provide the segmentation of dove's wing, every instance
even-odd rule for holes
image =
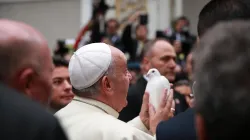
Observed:
[[[167,79],[163,76],[156,76],[154,77],[148,81],[146,88],[146,90],[150,95],[150,100],[149,100],[152,105],[157,109],[159,105],[161,98],[162,95],[165,88],[169,88],[169,83]]]
[[[167,78],[163,76],[161,76],[161,78],[163,89],[168,89],[169,92],[170,89],[170,84]]]

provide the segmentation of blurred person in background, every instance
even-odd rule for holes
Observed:
[[[139,69],[141,69],[139,64],[135,63],[128,63],[127,65],[128,69],[131,74],[132,78],[130,82],[131,83],[130,86],[134,85],[134,83],[135,85],[138,79],[141,75],[141,70]]]
[[[72,93],[72,88],[69,77],[68,64],[68,62],[62,58],[60,57],[53,57],[53,62],[55,67],[53,71],[52,78],[52,95],[51,97],[50,106],[53,112],[56,112],[67,105],[71,102],[74,96],[73,91]]]
[[[203,35],[211,28],[216,24],[223,21],[240,20],[249,20],[250,18],[250,4],[248,0],[212,0],[207,3],[203,8],[199,14],[198,25],[197,24],[198,34],[201,39]],[[193,109],[191,108],[184,112],[167,121],[162,122],[158,125],[157,130],[157,140],[173,139],[176,140],[182,139],[183,140],[195,140],[197,139],[195,123],[195,113]],[[194,98],[194,106],[195,104],[195,96]],[[200,94],[198,93],[193,93],[196,94]],[[196,59],[195,56],[194,59]]]
[[[1,112],[0,119],[0,139],[10,140],[19,139],[27,139],[40,140],[44,139],[49,140],[59,140],[57,139],[65,140],[67,139],[57,120],[53,116],[45,110],[49,103],[49,97],[51,96],[52,88],[52,78],[53,66],[47,42],[41,34],[34,28],[24,23],[5,19],[0,19],[0,62],[1,66],[0,71],[0,81],[6,85],[1,87],[0,102],[0,108]],[[5,87],[8,86],[16,90],[15,91]]]
[[[185,73],[186,71],[187,79],[191,82],[193,82],[193,56],[191,52],[187,57],[186,62]]]
[[[181,42],[177,41],[174,41],[173,44],[174,49],[176,53],[176,71],[175,69],[176,73],[176,77],[175,81],[178,81],[179,79],[179,75],[182,75],[183,73],[183,69],[185,65],[185,56],[182,52],[182,50],[181,46],[182,48],[181,44],[182,46]]]
[[[186,101],[189,105],[189,107],[193,107],[193,102],[192,104],[193,98],[193,94],[192,90],[193,84],[193,62],[192,53],[190,53],[187,57],[184,71],[181,72],[177,74],[177,78],[173,88],[181,94],[185,96]]]
[[[181,53],[183,53],[185,57],[186,56],[187,56],[192,48],[196,40],[196,37],[190,33],[190,23],[188,19],[184,16],[180,17],[173,22],[173,29],[170,29],[165,32],[167,37],[174,42],[182,43],[181,44]]]
[[[103,36],[102,41],[103,41],[110,44],[110,45],[115,46],[123,52],[124,52],[124,47],[122,43],[120,35],[118,34],[119,26],[119,22],[115,19],[109,19],[106,23],[106,31]]]
[[[125,53],[126,51],[129,55],[129,59],[127,59],[131,62],[140,62],[143,49],[148,40],[147,35],[148,35],[148,31],[146,23],[140,23],[136,25],[135,30],[134,30],[133,29],[133,24],[136,20],[140,19],[139,18],[142,14],[142,12],[136,12],[136,13],[132,15],[129,19],[128,24],[124,29],[122,36],[122,41],[124,45]],[[135,35],[135,37],[133,37],[133,34],[136,34]],[[135,31],[135,33],[133,32],[133,31]]]
[[[58,40],[57,43],[56,47],[54,51],[54,55],[60,57],[64,58],[69,52],[69,49],[66,47],[65,40]]]
[[[176,84],[179,83],[183,83],[183,81],[185,81],[185,83],[188,83],[183,85],[190,85],[188,89],[189,90],[181,90],[179,91],[181,94],[184,93],[189,93],[190,95],[191,91],[191,87],[193,83],[193,62],[192,53],[188,54],[185,64],[184,70],[183,68],[179,73],[177,73],[175,82]],[[181,91],[186,91],[184,92],[180,92]],[[180,88],[179,85],[178,87]]]
[[[175,78],[175,72],[176,64],[175,60],[176,58],[176,54],[173,47],[170,43],[165,40],[161,39],[156,39],[158,40],[149,41],[144,48],[143,53],[143,57],[141,63],[141,71],[143,75],[139,77],[135,85],[131,86],[128,92],[127,101],[128,99],[128,104],[121,112],[119,118],[121,120],[127,122],[131,120],[139,114],[142,103],[143,96],[146,88],[147,83],[147,79],[146,75],[148,71],[152,68],[156,68],[161,74],[162,75],[166,77],[170,82],[174,82]],[[174,92],[174,99],[176,104],[175,108],[176,112],[175,113],[177,114],[184,111],[188,108],[188,106],[183,95],[179,94],[181,93]]]
[[[174,84],[174,85],[173,89],[178,92],[182,95],[185,96],[185,99],[187,103],[189,106],[189,107],[193,107],[193,101],[192,103],[193,99],[192,86],[189,81],[185,80],[181,80],[177,82]]]

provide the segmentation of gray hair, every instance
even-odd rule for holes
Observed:
[[[246,140],[250,138],[249,134],[250,122],[250,69],[250,22],[235,21],[234,22],[220,23],[206,33],[201,39],[199,46],[194,54],[195,66],[195,79],[197,84],[195,87],[195,108],[197,113],[201,115],[204,121],[204,125],[206,132],[207,139],[212,140],[225,139],[230,140],[239,137],[246,137]]]
[[[72,89],[73,93],[77,95],[77,96],[84,97],[92,97],[98,95],[100,93],[100,89],[101,81],[103,76],[111,76],[115,77],[114,66],[115,65],[114,62],[113,58],[111,58],[111,62],[108,68],[108,69],[98,81],[91,86],[84,89],[79,90],[74,88],[73,86]]]

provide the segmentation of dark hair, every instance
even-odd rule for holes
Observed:
[[[136,31],[141,27],[145,27],[146,29],[147,30],[148,30],[146,25],[142,24],[137,24],[135,28],[135,32]]]
[[[175,20],[174,20],[172,25],[175,26],[176,26],[176,25],[179,21],[183,20],[187,21],[188,25],[190,25],[190,23],[189,19],[185,16],[180,16],[182,17],[179,17]]]
[[[120,24],[116,19],[113,18],[109,19],[106,23],[106,28],[110,22],[115,22],[116,24],[116,26],[117,30],[120,26]]]
[[[65,40],[58,40],[57,43],[57,48],[54,52],[54,55],[57,55],[62,57],[66,55],[69,51],[70,50],[66,47]]]
[[[250,60],[250,22],[234,21],[233,22],[221,23],[212,28],[201,38],[199,46],[194,53],[195,69],[195,78],[197,85],[195,89],[195,106],[196,112],[202,116],[204,120],[204,123],[207,139],[212,140],[231,140],[239,138],[250,139],[249,131],[250,127]]]
[[[68,67],[69,63],[69,62],[64,59],[63,58],[58,56],[54,56],[53,58],[53,62],[56,68],[57,67],[64,66],[64,67]]]
[[[207,4],[206,4],[199,14],[198,29],[198,35],[201,36],[210,28],[217,23],[221,21],[240,20],[246,20],[250,19],[250,1],[248,0],[212,0]]]

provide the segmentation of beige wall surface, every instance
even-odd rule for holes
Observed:
[[[59,39],[71,38],[75,38],[80,28],[80,0],[47,0],[39,1],[33,2],[35,1],[21,2],[1,3],[1,0],[0,1],[0,18],[5,18],[22,21],[31,25],[39,30],[45,37],[48,41],[49,46],[51,49],[55,49],[56,40]]]
[[[50,48],[54,50],[55,44],[57,39],[71,38],[75,38],[80,28],[81,16],[87,16],[91,13],[84,13],[81,15],[81,4],[80,0],[0,0],[0,18],[6,18],[23,21],[33,26],[42,32],[48,41]],[[190,19],[191,23],[191,29],[192,33],[197,34],[197,27],[198,15],[202,7],[210,0],[183,0],[183,11],[184,15]],[[151,15],[151,20],[155,21],[154,17],[157,17],[159,14],[155,11],[149,15]],[[157,23],[152,24],[152,28],[159,28]],[[149,28],[150,32],[153,29]],[[152,16],[153,13],[156,16]],[[154,32],[151,36],[153,36]],[[6,1],[3,3],[1,2]]]
[[[199,13],[201,10],[205,5],[205,4],[209,2],[211,0],[183,0],[183,11],[184,15],[188,17],[190,19],[191,25],[191,29],[192,33],[196,34],[197,36],[197,27],[198,17]]]

